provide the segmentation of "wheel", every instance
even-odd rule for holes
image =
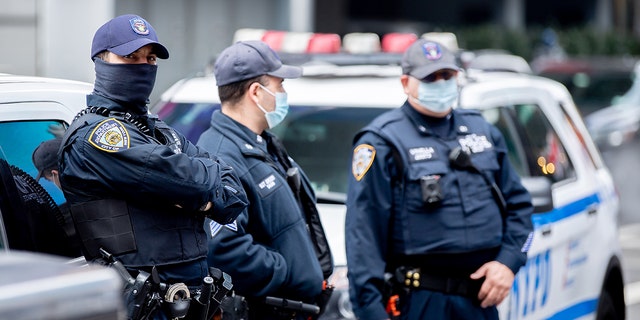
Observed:
[[[624,312],[619,312],[616,307],[616,304],[611,294],[608,290],[604,290],[601,295],[598,303],[596,320],[624,320]]]

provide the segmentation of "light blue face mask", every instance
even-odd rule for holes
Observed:
[[[275,94],[265,87],[259,84],[260,87],[270,94],[275,97],[275,110],[268,112],[259,104],[256,105],[265,113],[265,117],[267,121],[269,128],[273,128],[282,122],[288,113],[289,107],[287,100],[287,93],[283,92],[276,92]]]
[[[420,82],[418,90],[418,99],[414,98],[421,106],[427,110],[438,113],[442,113],[448,111],[453,105],[458,97],[458,88],[456,78],[454,77],[448,80],[440,80],[433,82]]]

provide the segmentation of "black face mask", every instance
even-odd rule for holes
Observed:
[[[157,66],[149,64],[115,64],[106,62],[100,59],[95,59],[95,65],[96,79],[94,85],[94,93],[109,99],[114,100],[122,104],[126,107],[137,113],[146,113],[147,108],[146,106],[149,102],[149,97],[153,89],[155,82],[157,70]]]

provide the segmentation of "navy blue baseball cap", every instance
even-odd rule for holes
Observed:
[[[263,75],[268,75],[281,78],[299,78],[302,74],[302,68],[298,66],[284,65],[275,51],[262,41],[250,40],[252,41],[239,41],[223,50],[216,60],[214,67],[214,73],[218,87],[236,82],[253,78]]]
[[[450,69],[457,70],[461,69],[457,65],[455,55],[440,43],[425,39],[419,39],[412,44],[404,53],[401,64],[403,73],[410,75],[418,79],[422,79],[436,71],[444,69]]]
[[[165,59],[169,57],[168,51],[163,45],[159,43],[155,30],[146,20],[137,15],[129,14],[116,17],[110,20],[100,27],[96,32],[93,39],[91,51],[91,59],[93,60],[98,53],[107,50],[121,56],[126,56],[146,45],[153,44],[154,48],[154,52],[158,58]]]
[[[38,171],[38,175],[36,176],[36,180],[39,180],[42,176],[43,178],[45,170],[58,169],[58,157],[57,153],[62,143],[62,138],[57,138],[49,140],[44,141],[32,152],[32,160],[34,165]]]

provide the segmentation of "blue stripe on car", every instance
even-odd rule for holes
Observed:
[[[553,223],[580,213],[586,210],[590,206],[596,203],[601,203],[601,201],[597,194],[595,193],[591,195],[561,207],[555,208],[549,212],[536,214],[532,215],[532,221],[534,228],[537,228],[544,225]]]

